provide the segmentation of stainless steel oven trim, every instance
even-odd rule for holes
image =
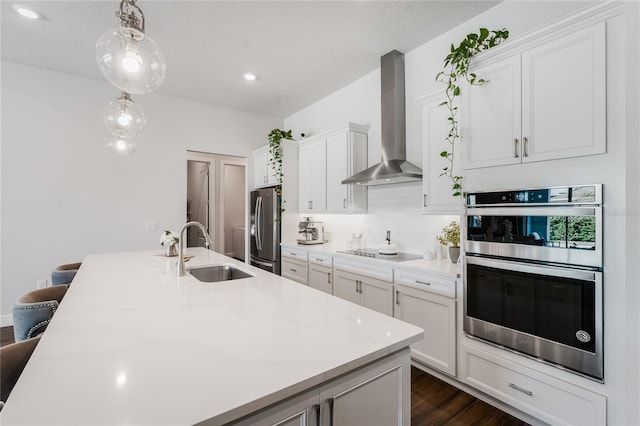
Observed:
[[[582,216],[586,215],[595,217],[595,232],[596,238],[594,250],[586,250],[528,245],[511,243],[469,240],[465,238],[464,244],[466,253],[474,253],[502,257],[535,261],[599,267],[603,266],[602,243],[603,228],[602,207],[588,207],[584,208],[578,207],[569,208],[563,207],[518,207],[484,208],[468,207],[465,216],[465,220],[463,224],[463,235],[467,236],[467,228],[466,217],[476,215],[510,216],[517,215],[540,216]],[[580,211],[588,214],[579,214]]]
[[[480,339],[532,357],[538,361],[559,366],[599,382],[604,382],[603,343],[603,295],[602,272],[547,266],[532,265],[509,261],[466,256],[464,260],[464,294],[467,295],[468,276],[466,272],[468,263],[512,271],[529,272],[542,275],[565,277],[593,281],[595,285],[595,330],[595,353],[585,351],[495,324],[467,316],[467,298],[464,299],[464,315],[463,328],[466,335]]]
[[[464,193],[465,206],[469,206],[467,196],[475,194],[483,194],[495,192],[506,192],[532,190],[542,190],[547,189],[551,190],[556,189],[593,187],[595,194],[594,201],[566,202],[527,203],[507,203],[493,204],[490,206],[505,206],[524,205],[529,206],[572,205],[603,205],[603,184],[585,184],[583,185],[563,186],[547,187],[525,188],[510,188],[502,190],[485,190],[469,192]],[[471,204],[474,206],[479,206],[482,204]]]

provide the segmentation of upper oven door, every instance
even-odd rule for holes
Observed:
[[[591,206],[467,206],[464,225],[465,241],[465,252],[524,260],[596,267],[602,267],[602,207],[597,205]]]

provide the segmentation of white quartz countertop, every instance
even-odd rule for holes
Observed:
[[[195,256],[186,265],[232,264],[252,274],[252,278],[215,283],[201,283],[191,276],[176,278],[176,259],[161,256],[159,251],[88,255],[0,415],[1,425],[26,424],[52,425],[89,424],[133,424],[164,425],[191,424],[210,419],[217,423],[229,421],[312,387],[409,345],[422,337],[422,329],[201,248],[187,250],[186,254]]]

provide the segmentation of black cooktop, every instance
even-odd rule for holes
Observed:
[[[423,257],[420,255],[411,253],[399,252],[396,254],[381,254],[378,249],[370,248],[364,248],[362,249],[351,249],[342,251],[338,251],[338,253],[350,254],[353,255],[378,259],[401,262],[402,261],[421,259]]]

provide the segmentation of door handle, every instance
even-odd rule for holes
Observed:
[[[321,408],[320,404],[315,404],[311,407],[313,408],[315,412],[316,422],[316,426],[320,426],[320,408]]]
[[[427,194],[423,194],[423,207],[427,207]]]
[[[399,292],[400,291],[396,290],[396,305],[397,305],[401,304],[398,302],[400,301],[399,296]]]
[[[523,137],[523,157],[528,157],[528,139],[527,137]]]
[[[326,401],[329,406],[329,426],[333,426],[334,424],[334,398],[328,398]]]
[[[256,245],[258,250],[261,251],[262,249],[262,224],[263,220],[262,215],[263,215],[262,206],[262,197],[257,197],[256,212]]]
[[[533,392],[529,391],[518,386],[512,383],[509,383],[509,387],[516,390],[521,392],[524,393],[529,396],[533,396]]]
[[[519,158],[518,147],[518,140],[516,137],[514,140],[514,158]]]
[[[328,284],[331,284],[331,273],[329,272],[327,272],[327,276],[328,280],[327,279]]]
[[[347,207],[346,203],[346,199],[343,198],[343,208],[346,209]]]

